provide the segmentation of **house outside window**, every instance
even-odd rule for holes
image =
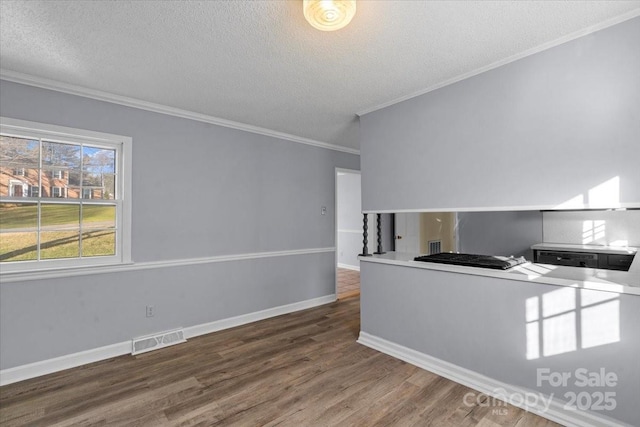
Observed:
[[[25,168],[19,167],[21,168],[17,168],[13,169],[13,175],[18,176],[25,176]]]
[[[59,187],[52,187],[51,190],[52,190],[51,195],[52,193],[52,197],[57,198],[63,197],[63,188]]]
[[[4,118],[0,118],[0,215],[4,219],[0,224],[0,238],[3,243],[0,249],[0,275],[27,274],[51,268],[77,267],[120,264],[130,261],[131,217],[131,184],[129,180],[131,167],[131,138],[108,134]],[[20,169],[24,169],[24,175],[15,175]]]
[[[9,195],[13,197],[24,197],[28,194],[25,191],[25,186],[24,182],[17,180],[9,180],[8,189],[9,187]]]

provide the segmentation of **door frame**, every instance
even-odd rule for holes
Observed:
[[[334,301],[337,301],[338,297],[338,257],[339,253],[338,242],[338,179],[338,173],[346,173],[362,175],[360,170],[340,168],[336,167],[334,174],[334,248],[335,246],[334,255],[334,294],[335,298]]]

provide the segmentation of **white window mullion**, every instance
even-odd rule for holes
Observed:
[[[83,258],[82,254],[83,242],[83,220],[82,222],[83,216],[83,204],[81,200],[79,210],[79,258]]]
[[[83,205],[84,191],[83,186],[84,164],[84,144],[81,144],[80,149],[80,190],[79,199],[80,203],[79,214],[79,258],[83,258],[82,254],[83,242],[83,232],[82,234],[83,226]]]
[[[41,261],[41,211],[42,189],[42,144],[42,138],[38,139],[39,144],[38,175],[38,201],[36,205],[37,207],[37,250],[37,261]]]
[[[37,239],[37,243],[36,247],[37,257],[36,256],[37,261],[40,261],[41,259],[40,249],[41,243],[40,231],[41,227],[41,203],[39,200],[36,204],[37,220],[37,231],[36,235]]]

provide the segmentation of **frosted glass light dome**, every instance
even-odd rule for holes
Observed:
[[[334,31],[342,28],[349,24],[356,12],[356,0],[303,0],[303,10],[306,20],[315,28],[322,31]]]

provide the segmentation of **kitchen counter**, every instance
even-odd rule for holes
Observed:
[[[489,396],[537,396],[553,402],[550,407],[530,406],[526,408],[564,425],[616,426],[640,424],[640,365],[637,360],[640,349],[640,297],[640,282],[637,269],[629,272],[526,263],[506,271],[412,261],[416,254],[391,252],[383,255],[360,258],[361,298],[361,330],[358,342],[463,384]],[[573,381],[560,385],[538,380],[541,370],[573,375],[577,368],[599,373],[603,367],[619,376],[614,388],[586,388]],[[593,392],[615,392],[616,407],[608,411],[567,409],[567,400],[582,393],[591,398]],[[638,257],[632,267],[638,267]]]
[[[565,286],[640,296],[640,257],[635,257],[629,271],[619,271],[590,268],[572,267],[544,264],[539,264],[528,262],[507,270],[496,270],[483,268],[413,261],[414,257],[420,255],[413,253],[389,252],[382,255],[375,255],[368,257],[359,257],[360,261],[365,262],[387,264],[470,275],[489,277],[559,286]],[[624,248],[634,250],[637,248]]]

